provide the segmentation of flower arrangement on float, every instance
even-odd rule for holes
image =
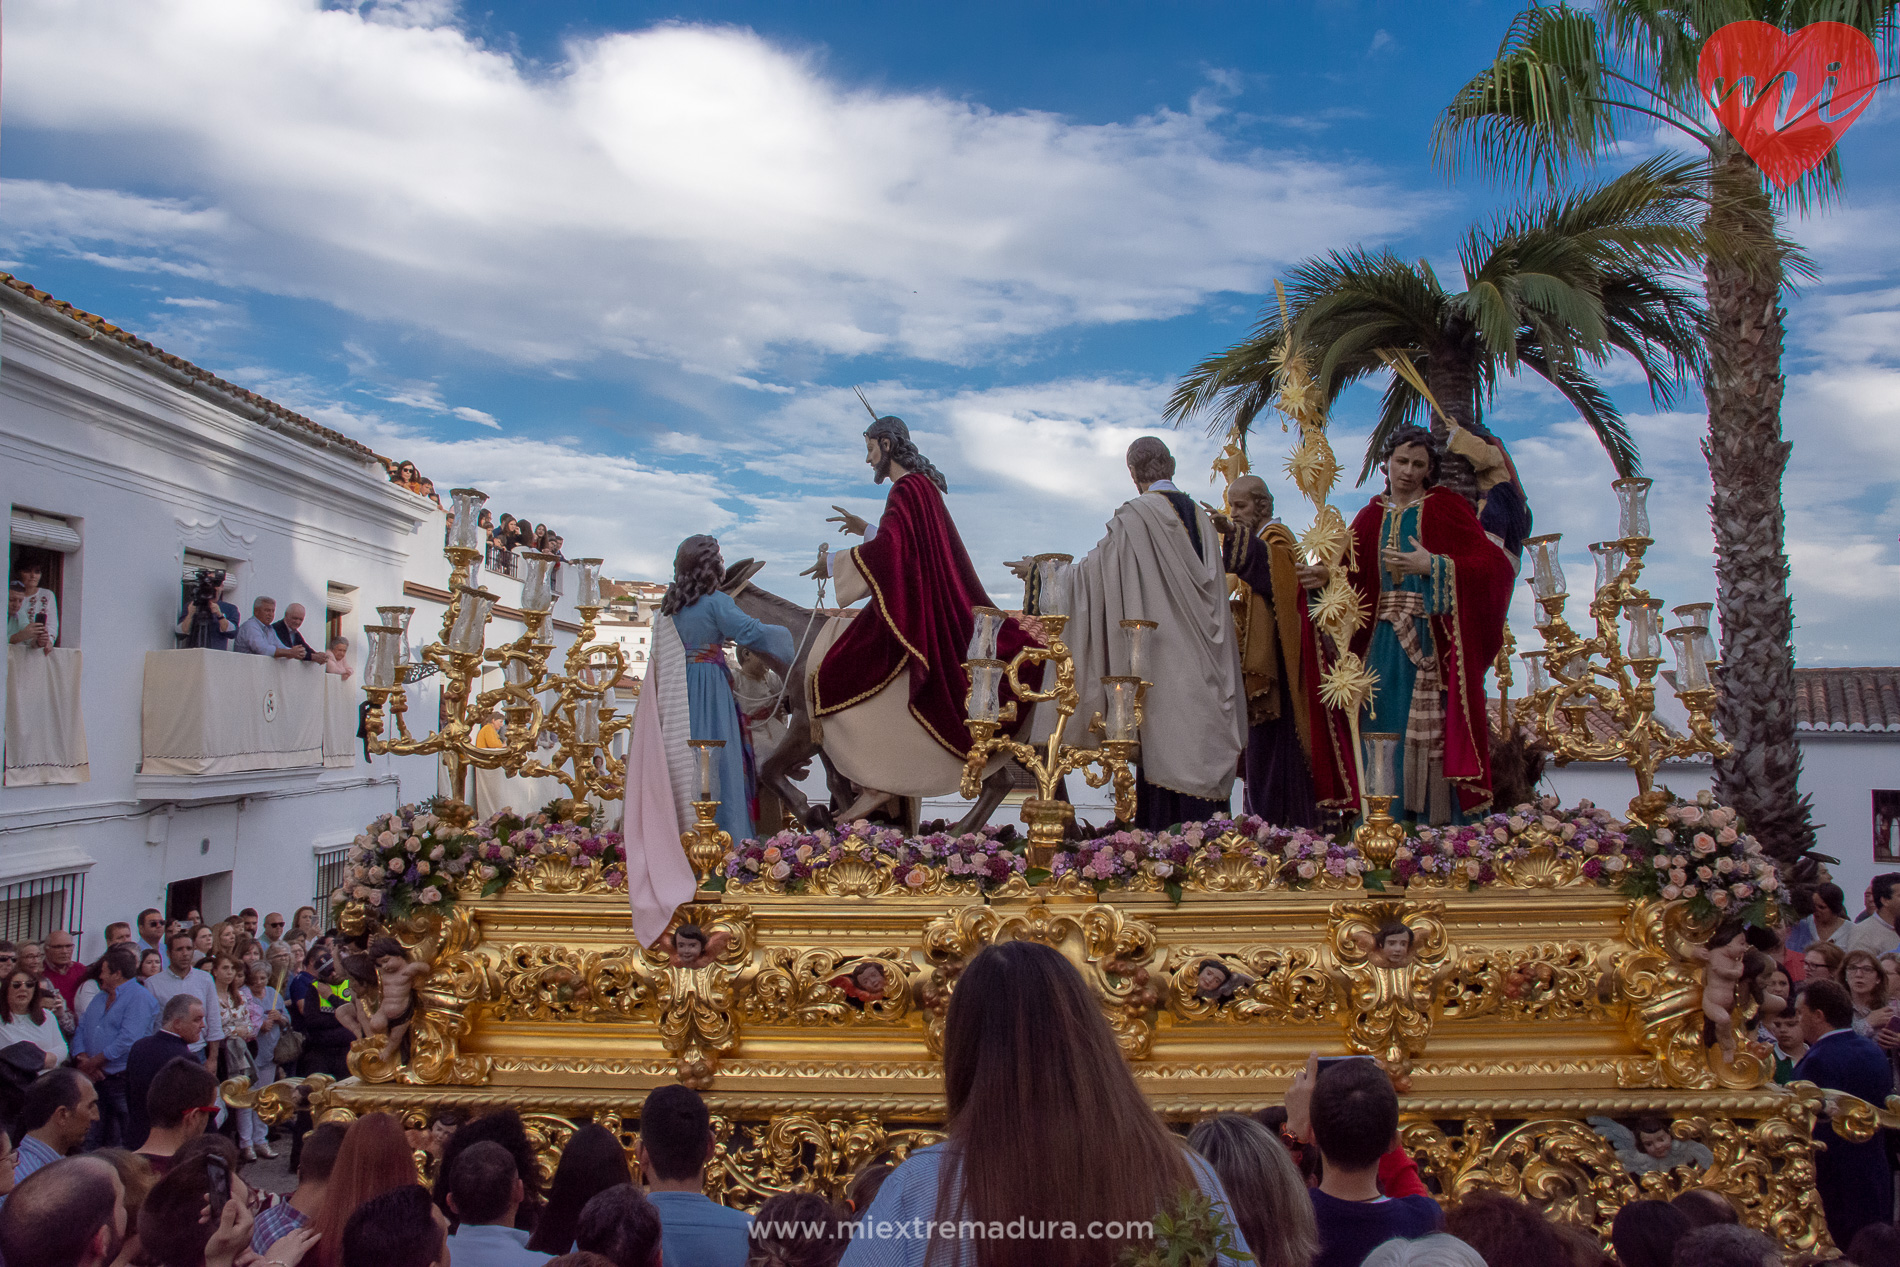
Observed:
[[[1690,802],[1679,799],[1664,809],[1661,824],[1654,828],[1632,823],[1627,830],[1635,853],[1622,885],[1631,896],[1685,901],[1692,917],[1702,921],[1730,918],[1753,924],[1767,923],[1770,913],[1787,899],[1775,865],[1732,807],[1719,805],[1706,790]]]
[[[1472,824],[1420,828],[1398,848],[1391,868],[1393,881],[1402,885],[1417,880],[1476,889],[1498,880],[1501,867],[1524,859],[1537,847],[1548,849],[1556,856],[1577,861],[1584,878],[1602,884],[1619,883],[1632,866],[1631,843],[1626,827],[1609,812],[1585,800],[1573,808],[1561,808],[1556,798],[1550,797],[1490,815]]]
[[[1011,876],[1024,873],[1026,864],[1014,825],[992,826],[964,834],[936,831],[908,838],[901,831],[862,820],[833,830],[784,831],[768,838],[748,840],[728,851],[721,869],[728,889],[770,881],[793,893],[802,890],[814,874],[846,857],[866,854],[891,860],[893,879],[908,888],[919,888],[935,874],[976,881],[982,893],[992,891]]]
[[[1134,829],[1112,831],[1056,853],[1051,866],[1051,878],[1073,874],[1092,885],[1098,893],[1124,886],[1135,877],[1150,877],[1178,901],[1185,882],[1198,865],[1218,864],[1237,850],[1246,861],[1271,871],[1288,888],[1304,888],[1327,877],[1338,881],[1364,875],[1369,867],[1355,846],[1305,828],[1283,828],[1251,815],[1236,819],[1219,819],[1184,824],[1159,832]]]
[[[573,864],[593,863],[610,886],[624,885],[624,855],[621,834],[556,819],[550,808],[525,816],[506,810],[465,826],[439,816],[434,799],[418,804],[406,804],[372,822],[349,846],[342,883],[331,893],[332,903],[360,902],[384,918],[397,919],[431,910],[445,912],[452,907],[467,878],[480,880],[482,897],[502,890],[521,870],[544,858],[562,858]]]

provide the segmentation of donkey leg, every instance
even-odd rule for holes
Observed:
[[[808,799],[791,778],[791,772],[798,767],[807,764],[818,751],[818,745],[812,741],[810,723],[803,707],[794,707],[786,735],[777,749],[760,764],[759,781],[776,793],[791,814],[804,822],[810,808]]]
[[[972,807],[953,829],[954,834],[962,834],[979,830],[984,826],[1011,788],[1010,766],[1006,763],[983,780],[980,795]]]

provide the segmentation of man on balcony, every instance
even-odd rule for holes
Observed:
[[[322,662],[328,658],[323,653],[315,652],[299,637],[296,645],[291,645],[279,637],[272,622],[276,609],[275,599],[260,596],[253,603],[253,614],[238,630],[234,650],[240,653],[270,656],[277,658]],[[286,613],[287,622],[291,612],[297,613],[297,625],[302,623],[302,607],[293,603]],[[296,626],[289,626],[293,634]]]

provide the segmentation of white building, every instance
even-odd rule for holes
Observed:
[[[365,446],[217,377],[2,273],[0,277],[0,494],[10,507],[9,572],[25,557],[42,560],[59,608],[57,649],[8,648],[6,777],[0,792],[0,937],[36,937],[59,925],[83,929],[82,956],[98,953],[106,923],[134,919],[145,906],[218,918],[246,905],[290,914],[298,905],[324,906],[343,847],[374,816],[437,791],[434,757],[365,758],[354,731],[359,690],[309,664],[176,648],[182,578],[200,566],[228,569],[234,583],[225,596],[246,617],[259,595],[308,609],[303,634],[319,648],[331,630],[351,638],[351,663],[361,666],[363,625],[380,623],[377,606],[415,606],[411,643],[434,639],[447,598],[443,511],[387,481],[381,460]],[[520,583],[489,573],[483,583],[501,597],[489,643],[520,634]],[[440,677],[411,687],[408,720],[418,736],[436,728]],[[576,632],[570,598],[554,608],[557,646]]]

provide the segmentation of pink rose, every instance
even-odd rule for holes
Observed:
[[[435,886],[428,886],[423,889],[419,895],[419,901],[425,905],[433,905],[442,901],[442,893]]]

